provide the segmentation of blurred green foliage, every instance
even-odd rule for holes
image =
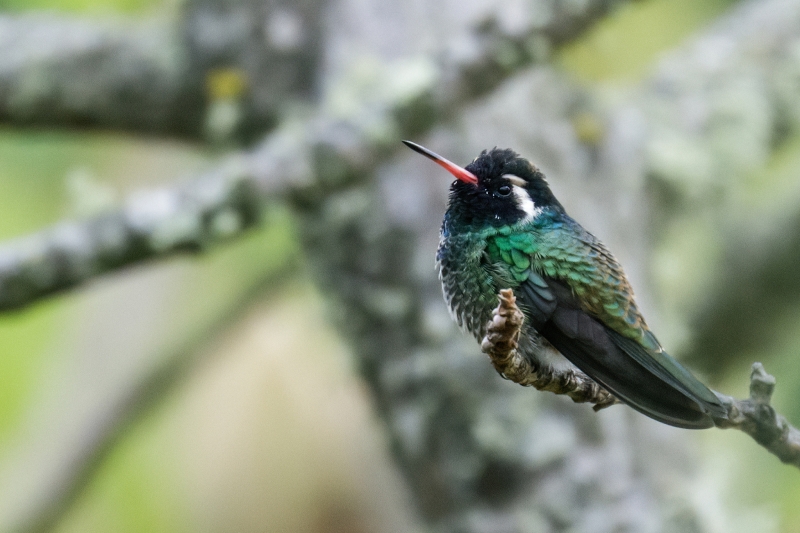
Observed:
[[[74,136],[41,132],[29,133],[17,133],[5,131],[0,133],[0,203],[0,238],[5,239],[34,231],[59,219],[63,213],[64,197],[63,182],[64,168],[81,163],[96,152],[96,146]]]
[[[164,416],[164,409],[158,409],[133,427],[114,449],[77,503],[72,506],[55,531],[62,533],[107,532],[126,533],[176,533],[193,531],[183,496],[183,488],[178,481],[180,469],[173,459],[180,456],[179,450],[174,450],[170,440],[173,435],[160,430]]]
[[[61,134],[0,132],[0,238],[6,239],[34,231],[57,220],[62,216],[64,203],[62,182],[65,167],[78,161],[84,161],[92,152],[92,147],[82,140]],[[0,449],[14,431],[22,415],[34,380],[43,370],[43,359],[54,325],[64,317],[65,310],[61,301],[56,298],[30,310],[0,316],[0,345],[4,347],[0,361]]]
[[[20,11],[25,10],[49,10],[87,13],[111,13],[116,12],[135,13],[158,7],[165,4],[165,0],[0,0],[0,10]]]
[[[0,319],[0,345],[2,349],[0,360],[0,414],[0,454],[3,448],[14,435],[24,415],[38,377],[43,374],[47,363],[45,357],[51,336],[57,323],[66,316],[63,304],[56,300],[45,303],[28,312],[8,315]]]
[[[678,45],[694,32],[711,22],[733,4],[736,0],[649,0],[644,2],[626,3],[590,31],[582,38],[566,46],[558,52],[557,59],[563,67],[587,81],[594,82],[616,80],[635,81],[647,73],[660,54]]]

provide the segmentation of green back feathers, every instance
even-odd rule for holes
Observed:
[[[569,358],[585,370],[629,404],[656,419],[681,427],[708,427],[714,423],[704,413],[717,417],[725,417],[725,412],[714,393],[662,349],[657,339],[649,330],[634,301],[633,292],[620,265],[601,242],[578,225],[543,226],[531,223],[526,227],[520,227],[488,237],[486,250],[490,260],[502,264],[532,305],[528,310],[531,319],[544,321],[544,333]],[[624,362],[613,349],[605,354],[584,353],[587,345],[581,342],[596,342],[600,332],[591,333],[592,323],[584,321],[566,307],[566,311],[559,311],[551,283],[559,282],[572,293],[559,297],[577,303],[583,312],[605,326],[609,340],[633,362]],[[662,407],[660,401],[689,402],[687,412]],[[556,326],[567,330],[555,331],[549,323],[550,312]],[[664,394],[663,399],[651,398],[651,394]],[[639,379],[645,390],[636,388]],[[578,342],[589,331],[588,337]]]
[[[576,224],[564,224],[552,225],[535,221],[499,229],[488,236],[486,251],[491,262],[503,262],[508,268],[511,279],[520,283],[528,278],[531,270],[543,276],[565,282],[580,299],[585,310],[622,335],[638,342],[647,349],[656,351],[660,349],[658,342],[649,330],[633,299],[633,292],[620,265],[605,247],[592,235]]]

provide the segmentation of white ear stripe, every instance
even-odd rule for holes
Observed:
[[[540,210],[535,207],[534,203],[525,189],[516,185],[512,185],[513,191],[516,198],[518,207],[526,213],[526,220],[534,219]]]
[[[542,210],[536,207],[525,187],[527,183],[525,180],[512,174],[505,174],[503,177],[507,179],[511,183],[513,192],[515,196],[518,206],[522,211],[526,213],[525,222],[534,219]]]

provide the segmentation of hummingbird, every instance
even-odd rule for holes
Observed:
[[[484,150],[464,168],[413,142],[403,141],[406,146],[436,162],[456,178],[451,184],[448,204],[441,229],[436,261],[444,297],[456,322],[480,341],[485,336],[501,289],[513,289],[524,318],[518,349],[530,362],[564,370],[576,367],[630,407],[657,421],[680,428],[697,429],[713,427],[715,419],[727,419],[727,412],[716,395],[664,349],[648,327],[635,302],[634,292],[621,266],[604,244],[572,218],[553,194],[542,171],[511,149]]]

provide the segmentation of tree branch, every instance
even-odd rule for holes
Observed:
[[[523,314],[516,305],[516,299],[511,289],[500,290],[498,307],[494,310],[494,317],[488,326],[488,332],[481,345],[482,351],[487,354],[496,370],[504,377],[516,383],[559,394],[566,394],[576,402],[594,403],[596,411],[620,402],[585,374],[573,370],[561,371],[550,368],[542,370],[516,351],[523,321]],[[770,403],[776,381],[774,377],[766,373],[761,363],[753,363],[750,379],[750,398],[740,400],[715,392],[727,409],[728,417],[724,419],[715,419],[716,426],[723,429],[733,428],[744,432],[783,462],[800,468],[800,431],[774,410]]]
[[[157,25],[89,21],[50,14],[0,15],[0,121],[20,125],[75,126],[116,128],[144,133],[195,134],[201,129],[203,102],[202,84],[197,82],[182,57],[176,36]]]
[[[20,125],[112,128],[140,133],[203,138],[219,142],[253,140],[275,125],[289,102],[310,100],[318,81],[321,40],[320,22],[325,4],[324,0],[307,0],[292,2],[238,2],[222,9],[214,2],[186,1],[178,24],[171,21],[141,23],[128,20],[96,21],[49,14],[0,15],[0,121]]]
[[[187,2],[177,29],[165,24],[133,24],[120,21],[102,23],[48,14],[0,15],[0,122],[25,125],[111,128],[128,131],[218,139],[243,138],[250,140],[278,122],[288,101],[310,99],[316,85],[324,33],[321,22],[325,1],[310,0],[284,3],[242,2],[221,9],[213,2]],[[396,117],[413,132],[425,131],[435,121],[452,115],[453,106],[491,91],[510,75],[533,62],[546,59],[552,49],[575,38],[615,7],[631,0],[585,0],[579,3],[564,0],[553,2],[545,16],[520,27],[508,24],[491,14],[473,33],[467,55],[453,49],[441,52],[437,80],[416,104],[423,106],[425,113],[414,115],[400,111]],[[268,29],[274,27],[295,27],[295,34],[272,35]],[[208,35],[215,25],[226,29],[224,35]]]
[[[44,231],[0,246],[0,310],[16,309],[42,298],[72,287],[103,273],[171,254],[200,251],[217,242],[235,237],[259,223],[262,204],[254,178],[235,165],[230,165],[181,186],[136,194],[131,197],[122,210],[80,222],[64,222]]]
[[[774,377],[766,372],[762,364],[758,362],[752,364],[750,379],[750,398],[739,400],[732,397],[716,393],[728,410],[728,420],[717,420],[717,426],[724,429],[731,428],[743,431],[783,462],[800,468],[800,431],[789,423],[784,416],[778,414],[770,404],[776,381]]]

